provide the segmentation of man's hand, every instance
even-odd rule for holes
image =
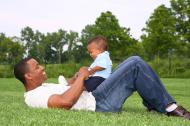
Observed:
[[[79,69],[78,76],[81,76],[85,78],[83,79],[87,79],[88,78],[90,74],[88,70],[88,67],[82,67]]]
[[[84,79],[86,79],[89,75],[88,74],[86,75],[86,72],[89,72],[85,70],[88,70],[88,67],[82,67],[79,69],[79,72],[76,72],[74,76],[70,78],[67,81],[69,85],[72,85],[79,76],[79,74],[81,74],[80,76],[85,76]],[[80,72],[80,70],[82,71]],[[82,75],[85,74],[85,75]],[[87,76],[87,77],[86,77]]]
[[[79,72],[76,72],[74,76],[75,80],[78,76],[79,74]]]

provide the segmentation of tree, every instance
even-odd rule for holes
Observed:
[[[44,53],[45,61],[48,63],[61,63],[62,58],[61,60],[61,58],[63,53],[63,47],[66,43],[66,34],[67,32],[61,29],[59,29],[58,32],[48,33],[47,34],[42,40],[42,42],[41,46],[45,47],[44,48]]]
[[[81,52],[79,54],[81,55],[78,55],[78,59],[83,59],[81,58],[86,59],[90,59],[90,57],[87,52],[86,49],[87,51],[87,41],[91,38],[96,35],[96,26],[94,25],[89,25],[85,26],[85,27],[82,31],[80,40],[82,44],[81,46],[80,44],[77,48],[78,52]]]
[[[185,55],[189,57],[190,57],[190,0],[171,0],[171,7],[174,14],[176,18],[176,30],[179,37],[178,41],[180,42],[180,51],[179,53],[183,54],[181,55]]]
[[[0,42],[4,40],[6,38],[4,33],[0,33]]]
[[[118,21],[114,15],[109,11],[101,13],[100,17],[97,18],[94,25],[87,25],[84,30],[83,28],[81,40],[83,44],[83,47],[84,45],[86,50],[86,44],[87,40],[93,36],[98,35],[102,35],[107,38],[109,46],[109,50],[111,53],[111,55],[112,59],[119,60],[121,60],[130,55],[132,55],[136,53],[132,48],[135,46],[137,46],[137,40],[133,39],[130,34],[129,35],[130,30],[129,28],[125,28],[120,26]]]
[[[19,60],[23,58],[24,52],[24,47],[23,46],[18,43],[20,42],[12,42],[12,46],[8,49],[8,60],[9,64],[13,64],[13,65],[19,61]]]
[[[7,37],[3,34],[1,34],[0,37],[0,63],[3,64],[9,64],[13,65],[17,62],[22,58],[23,58],[24,51],[24,47],[23,46],[18,43],[20,42],[15,41],[17,42],[12,41],[11,39]]]
[[[35,58],[39,61],[42,62],[43,58],[43,57],[44,56],[40,55],[44,53],[40,51],[43,50],[39,48],[39,43],[40,45],[42,38],[43,40],[44,35],[38,31],[35,32],[31,29],[33,28],[27,27],[23,29],[22,28],[21,35],[21,40],[24,41],[25,45],[25,51],[27,52],[25,52],[27,56],[30,56]]]
[[[75,59],[75,55],[76,53],[73,51],[77,51],[77,45],[78,47],[77,43],[79,42],[78,33],[73,31],[70,31],[70,32],[66,34],[66,40],[68,47],[67,52],[66,50],[67,56],[66,57],[70,60],[74,60]],[[79,55],[77,52],[77,56]]]
[[[176,20],[171,11],[172,10],[168,8],[163,5],[160,6],[154,10],[154,12],[146,23],[146,28],[143,29],[144,32],[145,30],[145,34],[141,36],[142,42],[143,42],[143,46],[145,49],[146,55],[149,59],[153,59],[155,56],[162,57],[167,57],[169,51],[174,51],[172,50],[177,49],[177,42],[176,44],[177,37],[175,27]]]

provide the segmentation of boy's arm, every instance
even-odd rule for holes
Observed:
[[[89,72],[91,76],[92,75],[95,73],[95,72],[104,70],[105,68],[99,66],[95,66],[97,67],[90,68]]]

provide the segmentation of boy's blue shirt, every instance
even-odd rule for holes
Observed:
[[[112,62],[109,56],[109,52],[108,51],[104,51],[104,52],[99,54],[94,61],[90,66],[90,68],[92,68],[96,66],[98,66],[106,69],[103,70],[101,71],[98,71],[94,74],[91,76],[97,76],[105,78],[108,78],[112,71]]]

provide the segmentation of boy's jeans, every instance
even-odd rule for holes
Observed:
[[[151,69],[149,65],[144,62],[140,57],[136,56],[132,56],[120,64],[109,77],[92,92],[96,100],[96,111],[107,112],[119,112],[121,109],[123,104],[128,97],[135,91],[137,91],[142,98],[143,100],[143,104],[149,109],[155,109],[160,112],[164,113],[166,108],[169,103],[174,103],[175,101],[168,93],[160,80],[153,70]]]

